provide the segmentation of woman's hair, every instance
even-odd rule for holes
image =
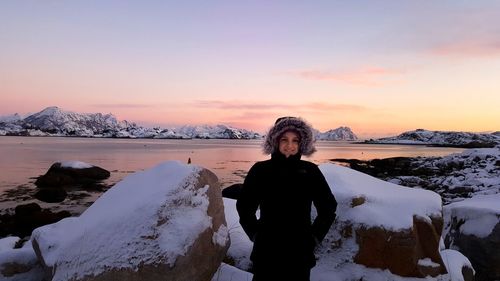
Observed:
[[[290,131],[297,133],[300,139],[299,149],[299,153],[306,156],[313,154],[317,150],[314,146],[315,141],[313,131],[311,126],[305,121],[300,118],[296,117],[279,117],[276,121],[273,127],[269,130],[267,134],[263,145],[263,149],[264,153],[268,154],[272,154],[279,150],[279,139],[285,132]]]

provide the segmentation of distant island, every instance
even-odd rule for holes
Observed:
[[[176,128],[163,128],[157,127],[151,128],[147,128],[128,121],[118,121],[114,115],[110,114],[94,113],[88,114],[71,112],[60,109],[59,107],[54,106],[46,108],[39,112],[23,118],[18,113],[6,116],[0,118],[0,136],[45,136],[80,137],[105,138],[143,138],[166,139],[262,139],[263,135],[252,131],[233,127],[225,125],[187,125]],[[349,127],[340,127],[336,129],[329,130],[323,133],[319,131],[315,130],[317,140],[330,140],[353,141],[359,139]]]
[[[449,147],[472,148],[490,148],[494,147],[500,143],[500,131],[488,134],[488,133],[453,132],[443,131],[433,131],[422,129],[417,129],[417,130],[405,132],[397,136],[375,139],[365,140],[364,143],[373,144],[406,144],[419,145],[442,146]]]

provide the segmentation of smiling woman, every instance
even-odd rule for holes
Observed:
[[[253,262],[254,281],[279,280],[287,280],[308,281],[311,268],[315,266],[314,248],[322,241],[334,220],[337,203],[323,175],[315,164],[300,159],[302,155],[310,156],[315,150],[311,126],[301,119],[294,117],[284,117],[278,119],[267,135],[263,150],[271,154],[271,159],[259,162],[252,166],[245,179],[242,190],[236,205],[240,219],[240,223],[250,240],[254,242],[251,258]],[[313,203],[317,212],[317,217],[311,223],[311,209]],[[260,218],[256,217],[257,208],[260,208]]]

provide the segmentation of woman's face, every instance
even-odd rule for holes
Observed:
[[[287,132],[286,132],[280,137],[279,142],[279,151],[288,158],[289,156],[294,155],[298,153],[299,149],[300,140],[298,135],[295,132],[289,131]]]

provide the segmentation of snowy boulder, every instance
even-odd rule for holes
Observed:
[[[78,161],[63,161],[54,163],[49,169],[46,174],[39,177],[34,184],[40,187],[58,187],[72,185],[86,185],[93,184],[99,181],[109,178],[110,172],[100,167]]]
[[[43,271],[38,262],[37,258],[29,241],[25,243],[22,248],[14,249],[14,245],[12,243],[15,239],[17,243],[20,238],[9,237],[0,239],[0,280],[10,281],[25,280],[23,281],[36,280],[42,280]]]
[[[224,215],[224,210],[217,177],[209,171],[194,165],[186,165],[176,161],[167,161],[147,170],[130,175],[102,195],[97,201],[78,217],[65,219],[55,224],[44,226],[34,230],[32,237],[33,246],[48,275],[49,280],[154,280],[210,280],[220,265],[229,245],[229,238]]]
[[[445,216],[447,220],[445,232],[445,243],[448,248],[457,249],[467,257],[476,271],[476,280],[500,280],[500,194],[495,194],[491,195],[479,195],[472,198],[450,204],[444,207]]]
[[[439,252],[439,243],[443,225],[440,195],[430,191],[408,188],[385,182],[362,173],[341,166],[330,164],[322,164],[320,168],[328,182],[338,202],[337,215],[337,220],[327,236],[330,245],[320,250],[320,256],[339,255],[350,259],[354,262],[372,268],[387,269],[394,274],[407,277],[415,277],[436,276],[447,272]],[[335,267],[338,263],[326,258],[318,261],[318,267]],[[330,252],[333,247],[335,255]]]

